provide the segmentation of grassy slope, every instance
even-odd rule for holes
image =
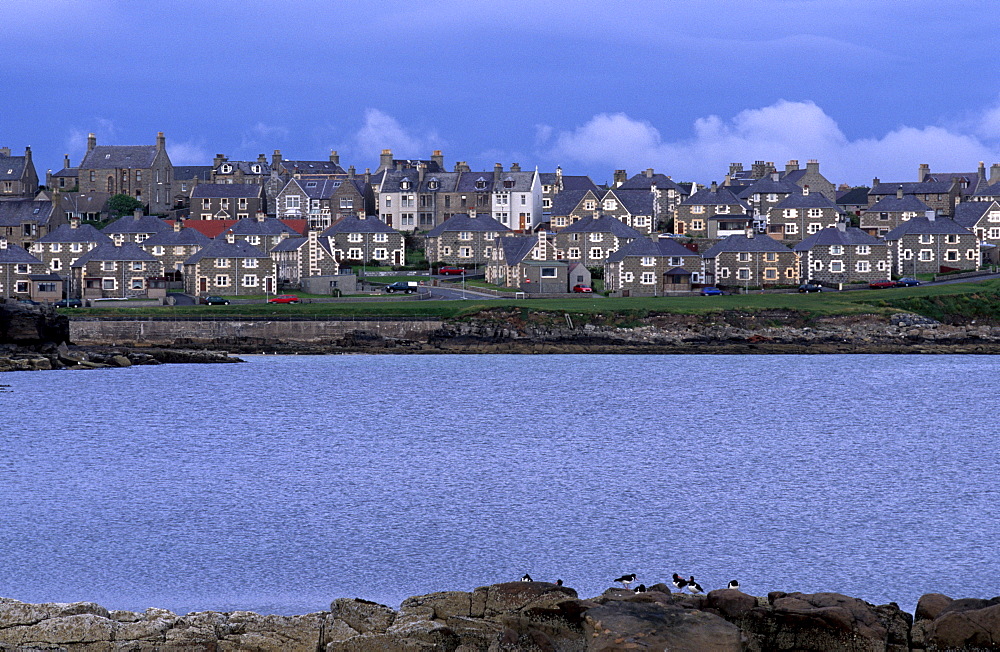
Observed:
[[[62,311],[66,314],[119,316],[222,315],[257,317],[304,315],[457,318],[468,316],[485,309],[501,307],[515,307],[533,312],[551,311],[582,315],[618,314],[631,317],[641,317],[654,313],[705,314],[722,310],[747,311],[772,310],[793,310],[815,315],[884,314],[902,310],[921,314],[943,321],[957,322],[975,319],[1000,322],[1000,280],[932,287],[928,286],[842,293],[745,295],[705,297],[607,298],[569,297],[563,299],[432,301],[407,301],[376,303],[311,303],[296,305],[245,305],[170,307],[137,309],[109,308]]]

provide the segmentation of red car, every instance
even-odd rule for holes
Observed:
[[[300,303],[300,299],[294,295],[280,295],[269,300],[268,303],[281,304],[295,304]]]
[[[438,275],[461,275],[466,273],[466,270],[463,268],[451,266],[443,266],[438,269]]]
[[[877,280],[869,283],[869,289],[881,289],[892,288],[896,287],[896,282],[891,280]]]
[[[591,287],[584,285],[578,284],[573,287],[573,293],[592,293],[593,291]]]

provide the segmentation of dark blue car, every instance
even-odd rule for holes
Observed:
[[[724,294],[719,288],[711,286],[701,288],[701,296],[709,296],[722,295]]]

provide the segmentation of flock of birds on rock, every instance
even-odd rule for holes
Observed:
[[[684,592],[685,589],[693,595],[698,595],[703,593],[703,588],[696,581],[694,576],[692,575],[686,580],[677,573],[673,573],[672,583],[678,592]],[[612,581],[621,583],[626,590],[630,588],[630,585],[636,581],[637,577],[637,573],[628,573]],[[740,583],[736,580],[731,580],[726,588],[731,589],[740,590]],[[638,594],[647,592],[646,584],[639,584],[633,591]],[[533,580],[530,575],[526,573],[521,578],[521,582],[532,582]],[[555,583],[559,586],[563,586],[563,581],[559,578]]]

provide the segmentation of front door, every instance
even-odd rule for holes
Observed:
[[[207,278],[202,276],[199,280],[200,286],[200,292],[204,293],[207,292]]]
[[[266,293],[270,294],[273,293],[273,285],[272,281],[273,281],[272,277],[266,277]]]

